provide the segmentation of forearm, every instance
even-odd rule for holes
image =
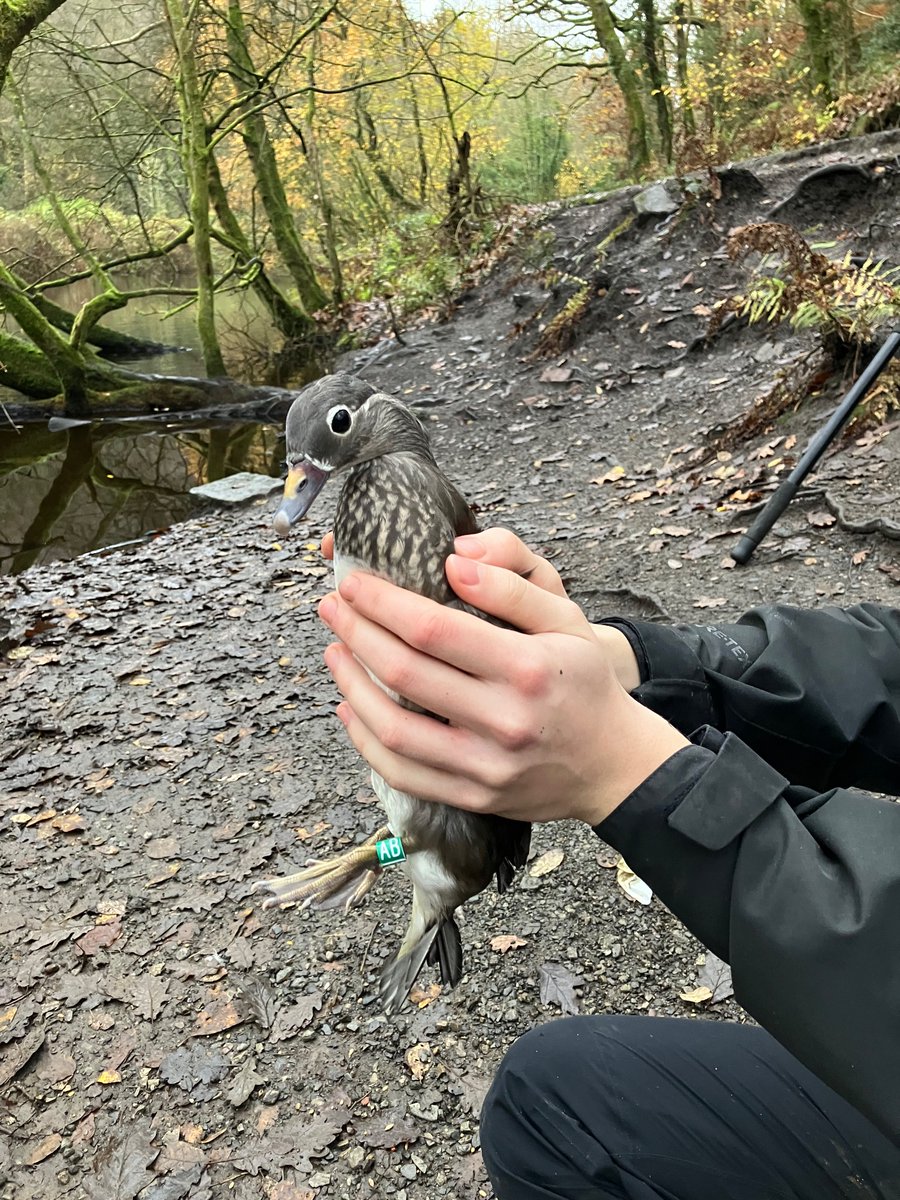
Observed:
[[[793,787],[738,739],[708,730],[694,745],[671,758],[596,828],[700,940],[732,964],[736,995],[741,1004],[803,1062],[874,1120],[890,1136],[900,1140],[900,1096],[894,1082],[900,1075],[900,1044],[895,1036],[900,1010],[900,985],[895,968],[900,941],[895,918],[900,891],[900,805],[837,789],[823,794]]]

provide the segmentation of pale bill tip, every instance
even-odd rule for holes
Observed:
[[[275,531],[278,535],[283,537],[290,533],[291,527],[291,523],[289,517],[280,509],[276,514],[273,522]]]

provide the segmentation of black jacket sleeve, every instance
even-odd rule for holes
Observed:
[[[731,626],[668,627],[616,622],[631,638],[643,668],[638,697],[690,735],[693,744],[671,757],[596,830],[617,849],[694,933],[732,966],[736,997],[751,1014],[799,1058],[900,1145],[900,809],[900,804],[846,789],[852,783],[895,794],[900,792],[900,612],[862,605],[856,609],[803,611],[780,607],[760,609]]]

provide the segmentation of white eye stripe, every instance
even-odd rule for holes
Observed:
[[[329,408],[326,419],[330,431],[337,436],[344,436],[349,432],[352,427],[353,421],[353,415],[344,403]],[[341,430],[334,428],[334,419],[337,413],[345,413],[349,419],[349,423],[346,429]]]

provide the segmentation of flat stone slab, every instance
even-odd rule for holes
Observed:
[[[248,472],[241,472],[213,482],[191,488],[190,493],[210,500],[223,505],[237,505],[264,498],[284,487],[281,480],[260,474]]]
[[[663,216],[672,214],[678,210],[680,204],[670,193],[663,183],[655,183],[634,197],[633,204],[639,215]]]

